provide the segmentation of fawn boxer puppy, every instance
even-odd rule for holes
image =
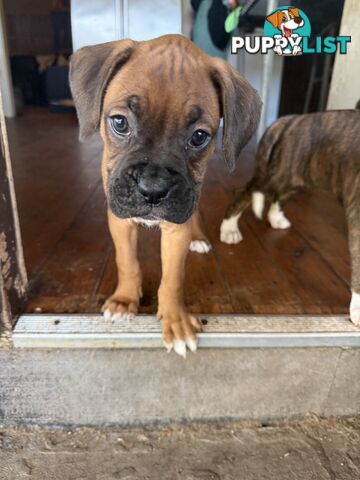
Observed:
[[[99,127],[104,144],[102,163],[103,182],[108,205],[109,228],[115,245],[118,274],[117,289],[102,307],[107,319],[137,313],[141,294],[141,272],[137,257],[137,224],[160,225],[162,236],[161,242],[162,278],[158,294],[158,315],[162,320],[163,340],[166,348],[186,357],[186,347],[196,351],[196,331],[201,328],[197,319],[187,311],[183,299],[183,288],[185,261],[190,246],[196,251],[206,251],[209,247],[199,224],[197,207],[207,164],[215,149],[215,140],[220,118],[224,117],[223,156],[231,170],[242,148],[248,141],[258,125],[261,103],[257,94],[243,77],[222,60],[210,57],[181,35],[167,35],[149,41],[137,42],[129,40],[118,41],[81,48],[71,57],[70,82],[80,125],[80,139],[86,138]]]
[[[271,226],[277,229],[287,229],[291,224],[282,211],[283,203],[301,187],[314,187],[332,191],[344,207],[348,225],[350,254],[352,268],[350,317],[355,324],[360,326],[360,133],[360,110],[341,110],[302,115],[293,115],[280,118],[267,129],[260,142],[256,156],[256,167],[253,179],[242,189],[237,191],[232,202],[229,206],[221,226],[221,241],[230,244],[240,242],[242,238],[238,226],[238,220],[243,211],[252,203],[253,211],[258,218],[262,217],[264,206],[264,197],[268,196],[272,202],[268,214],[268,219]]]

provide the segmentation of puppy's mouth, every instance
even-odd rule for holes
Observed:
[[[110,177],[108,187],[108,201],[111,211],[120,218],[135,218],[147,221],[158,221],[165,220],[174,223],[182,224],[190,217],[194,208],[196,197],[194,187],[184,175],[165,168],[152,165],[137,165],[129,168],[125,171]]]
[[[300,17],[295,17],[295,18],[285,23],[287,24],[282,24],[283,35],[287,38],[291,36],[293,31],[303,26],[304,22],[302,18]]]
[[[291,36],[292,30],[284,26],[283,25],[284,35],[287,38]]]

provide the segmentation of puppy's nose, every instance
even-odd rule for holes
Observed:
[[[141,179],[138,185],[139,192],[140,192],[147,202],[156,205],[160,203],[162,199],[166,197],[170,187],[167,183],[163,183],[162,181],[157,181],[154,183],[146,179]]]
[[[144,168],[141,173],[137,177],[138,189],[142,196],[145,198],[146,202],[154,205],[158,205],[166,196],[173,185],[172,177],[167,169],[159,168],[152,165]]]
[[[301,24],[302,22],[302,18],[300,17],[295,17],[294,20],[296,24]]]

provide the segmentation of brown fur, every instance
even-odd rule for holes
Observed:
[[[271,202],[283,203],[300,188],[314,188],[327,190],[333,192],[344,207],[348,225],[350,250],[352,266],[352,290],[360,294],[360,129],[360,110],[344,110],[282,117],[271,125],[264,134],[259,144],[256,156],[256,169],[253,179],[242,189],[236,192],[234,198],[225,215],[226,219],[243,212],[250,205],[252,192],[260,191],[270,198]]]
[[[279,11],[277,11],[266,17],[266,18],[275,28],[279,28],[280,24],[281,26],[282,18],[282,12],[278,10]]]
[[[104,144],[102,171],[105,192],[109,201],[109,179],[118,165],[136,145],[120,145],[108,127],[107,117],[116,114],[136,117],[139,127],[138,142],[150,152],[163,151],[178,137],[177,145],[184,141],[179,133],[184,130],[184,124],[191,124],[198,129],[205,128],[211,132],[212,138],[207,148],[195,153],[181,148],[178,153],[188,166],[188,176],[195,185],[196,195],[198,200],[208,161],[215,149],[215,139],[220,117],[224,116],[223,156],[230,169],[233,169],[241,149],[248,141],[258,124],[261,103],[256,93],[244,78],[223,61],[208,56],[183,36],[167,35],[147,42],[134,42],[127,40],[84,48],[75,53],[71,62],[70,81],[80,123],[80,139],[90,135],[99,125]],[[175,340],[193,339],[200,325],[196,318],[187,312],[183,299],[183,284],[185,263],[191,239],[205,239],[196,210],[196,201],[192,217],[180,224],[162,221],[160,225],[162,234],[161,253],[163,274],[159,292],[158,314],[163,323],[163,337],[166,345]],[[141,294],[141,273],[137,257],[137,224],[130,218],[119,218],[109,209],[109,225],[116,251],[116,260],[119,276],[116,290],[103,307],[113,313],[134,313],[138,310]]]

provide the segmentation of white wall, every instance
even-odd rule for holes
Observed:
[[[115,40],[127,37],[137,40],[145,40],[168,33],[181,33],[182,20],[181,15],[181,0],[82,0],[71,0],[71,17],[73,46],[75,50],[83,46]]]
[[[280,100],[282,81],[282,75],[284,58],[271,52],[268,54],[273,56],[270,68],[266,101],[268,105],[263,105],[263,112],[264,116],[261,130],[259,130],[258,135],[260,137],[266,128],[278,118],[278,113]],[[242,74],[258,92],[261,97],[263,93],[264,71],[264,65],[265,55],[257,54],[251,54],[242,50],[234,55],[229,54],[228,62]],[[247,36],[254,35],[263,35],[263,29],[256,29],[253,34],[246,34]],[[240,32],[239,35],[244,36],[245,32]]]
[[[343,14],[340,31],[340,35],[351,35],[351,42],[348,46],[348,54],[342,54],[336,53],[334,68],[328,100],[327,108],[331,109],[354,108],[360,97],[360,0],[345,0],[345,4]]]
[[[9,58],[8,51],[6,36],[5,17],[2,0],[0,0],[0,86],[4,111],[5,116],[10,118],[15,117],[16,113],[15,108],[15,103],[12,83]]]
[[[147,40],[162,35],[170,33],[181,33],[182,23],[182,17],[181,0],[128,0],[129,13],[128,22],[128,37],[137,40]]]
[[[193,24],[194,18],[194,12],[190,2],[190,0],[181,0],[182,20],[182,24],[181,33],[189,38],[191,37],[191,32]]]

